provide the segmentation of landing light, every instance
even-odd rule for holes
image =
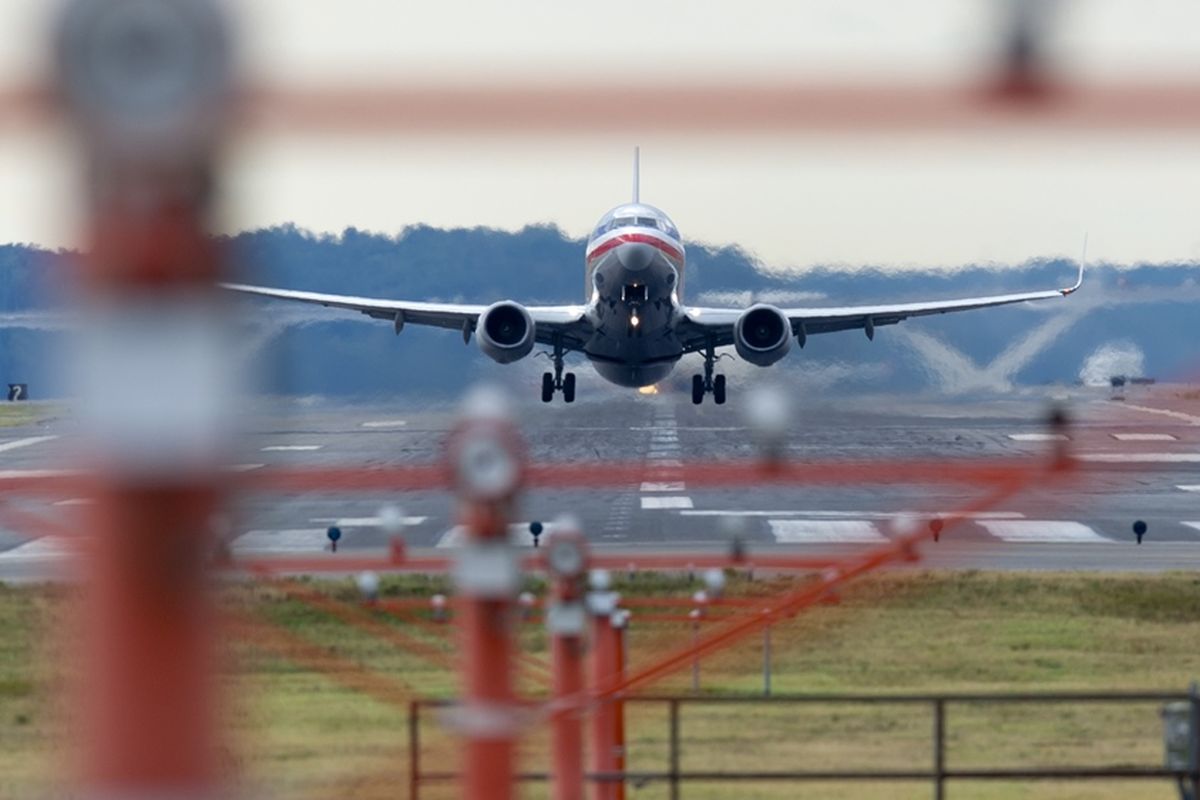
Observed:
[[[638,316],[635,314],[631,316],[631,323],[632,327],[638,327],[640,320]]]
[[[657,395],[659,392],[656,385],[652,385],[648,386],[638,387],[638,393],[642,395]]]

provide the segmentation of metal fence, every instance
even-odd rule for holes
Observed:
[[[819,694],[760,696],[637,696],[623,699],[624,705],[657,706],[666,708],[667,757],[664,770],[628,770],[623,772],[587,773],[587,781],[642,786],[658,783],[667,785],[672,800],[682,797],[684,783],[726,783],[730,784],[824,782],[929,782],[935,798],[944,799],[949,782],[1079,780],[1171,781],[1194,797],[1200,797],[1200,769],[1194,740],[1186,768],[1173,768],[1159,764],[1126,764],[954,768],[947,765],[947,741],[951,734],[947,709],[957,705],[1072,704],[1133,704],[1189,702],[1193,732],[1200,720],[1200,695],[1195,689],[1185,692],[1083,692],[910,694]],[[682,711],[685,706],[761,706],[766,704],[805,706],[927,706],[929,714],[932,759],[927,766],[904,769],[755,770],[739,771],[682,769],[682,760],[687,742]],[[455,782],[460,776],[457,772],[422,771],[421,721],[429,715],[422,711],[453,706],[452,701],[418,700],[410,703],[408,720],[409,742],[409,797],[418,800],[423,784]],[[521,772],[516,779],[522,782],[547,782],[553,777],[548,772]]]

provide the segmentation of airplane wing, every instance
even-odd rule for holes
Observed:
[[[357,311],[370,317],[392,322],[398,332],[406,324],[438,327],[463,331],[473,331],[480,315],[488,309],[489,305],[422,302],[361,297],[272,288],[237,284],[221,284],[222,288],[247,295],[305,303]],[[591,332],[591,326],[585,316],[583,306],[524,306],[535,323],[536,342],[552,345],[556,336],[561,337],[562,346],[568,350],[581,350]]]
[[[789,319],[793,333],[803,343],[807,335],[857,329],[865,330],[869,339],[873,337],[876,326],[895,324],[911,317],[950,313],[1011,304],[1065,297],[1075,292],[1083,283],[1083,266],[1081,262],[1077,280],[1072,286],[1061,289],[941,301],[820,308],[780,308]],[[710,342],[717,347],[733,344],[733,327],[745,309],[689,307],[677,330],[686,352],[703,351]]]

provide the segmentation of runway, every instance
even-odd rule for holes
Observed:
[[[803,461],[872,460],[902,465],[909,460],[982,460],[1044,457],[1050,448],[1067,446],[1083,465],[1083,473],[1068,486],[1039,486],[946,532],[923,550],[919,567],[1037,570],[1153,571],[1200,568],[1200,402],[1179,400],[1179,392],[1160,387],[1119,402],[1106,391],[1074,389],[1068,405],[1074,424],[1062,435],[1045,427],[1049,397],[1039,393],[985,400],[878,397],[803,399],[783,451],[788,459]],[[756,457],[757,445],[732,395],[728,406],[693,406],[683,394],[608,393],[570,405],[525,402],[516,409],[532,460],[540,462],[599,463],[632,460],[646,465],[640,480],[605,489],[529,492],[522,500],[513,531],[518,546],[532,546],[527,524],[571,513],[595,548],[652,551],[724,549],[737,536],[754,552],[782,549],[816,556],[881,543],[909,519],[921,521],[962,508],[977,497],[976,490],[953,484],[915,485],[707,488],[687,486],[681,465],[698,461]],[[240,470],[257,471],[299,466],[389,466],[435,462],[455,419],[452,407],[262,399],[247,417],[236,460]],[[341,528],[340,554],[382,550],[388,541],[378,522],[382,505],[402,506],[408,548],[444,552],[457,542],[452,498],[445,493],[421,492],[394,498],[377,494],[264,494],[239,497],[228,523],[235,553],[261,555],[316,554],[328,550],[327,528]],[[67,411],[40,424],[0,431],[0,476],[70,468],[75,422]],[[54,575],[62,559],[62,543],[46,538],[30,540],[16,529],[0,531],[0,580],[33,580]],[[20,509],[74,529],[88,497],[66,497],[53,500],[23,500]],[[1148,526],[1142,545],[1136,543],[1132,524],[1140,519]]]

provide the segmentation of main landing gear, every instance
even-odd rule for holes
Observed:
[[[701,404],[706,393],[712,392],[714,402],[718,405],[724,404],[726,400],[726,377],[722,374],[714,376],[714,366],[716,359],[714,346],[710,341],[705,352],[704,375],[694,375],[692,381],[692,402],[697,405]]]
[[[564,351],[560,341],[556,339],[552,357],[554,364],[554,372],[545,372],[542,377],[542,385],[541,398],[544,403],[551,402],[556,390],[561,390],[564,402],[573,403],[575,398],[576,378],[575,374],[571,372],[563,373],[564,365],[563,359]]]

